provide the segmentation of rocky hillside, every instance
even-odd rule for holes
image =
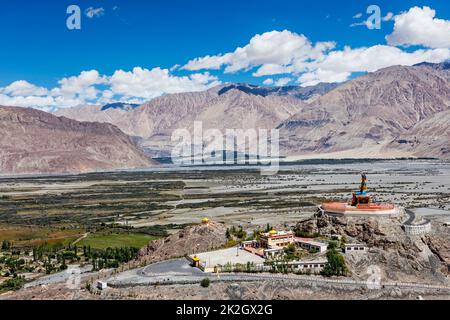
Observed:
[[[242,129],[259,128],[270,129],[275,128],[279,123],[293,115],[304,105],[306,100],[312,101],[322,94],[336,87],[336,84],[322,84],[312,87],[263,87],[244,84],[228,84],[218,86],[203,92],[193,92],[167,95],[153,99],[139,107],[131,110],[104,108],[100,106],[82,106],[57,111],[56,115],[63,115],[78,120],[107,122],[115,124],[126,133],[140,138],[141,145],[144,149],[169,152],[171,148],[171,136],[173,131],[180,128],[192,129],[194,121],[201,121],[204,129],[217,128],[224,133],[226,129]]]
[[[366,280],[369,266],[375,266],[379,268],[383,279],[393,281],[402,281],[438,283],[448,284],[446,277],[449,271],[449,248],[445,244],[448,240],[448,232],[438,225],[433,224],[433,233],[420,237],[408,237],[401,227],[404,217],[395,218],[375,217],[368,218],[346,217],[315,217],[301,221],[297,224],[296,229],[307,233],[336,234],[346,237],[347,243],[365,243],[369,248],[368,253],[345,254],[345,258],[354,278],[361,280]]]
[[[305,101],[311,101],[328,92],[339,86],[339,84],[335,83],[320,83],[316,85],[304,87],[296,86],[266,87],[256,86],[258,85],[242,84],[231,84],[225,85],[220,87],[219,94],[222,94],[230,90],[235,89],[247,93],[251,95],[268,96],[291,96],[299,99]]]
[[[127,108],[114,108],[108,107],[109,105],[101,106],[103,105],[79,105],[71,108],[59,109],[53,113],[57,116],[63,116],[74,120],[86,122],[93,122],[108,123],[115,124],[131,110]]]
[[[180,257],[197,252],[203,252],[218,248],[222,246],[226,243],[226,225],[219,223],[211,222],[207,225],[201,224],[187,227],[179,232],[162,239],[155,240],[151,242],[139,252],[139,262],[152,262],[152,263],[169,259]]]
[[[116,127],[110,124],[80,122],[33,109],[10,107],[0,107],[0,174],[27,173],[46,173],[79,172],[125,168],[146,167],[151,165],[150,161],[142,154],[129,137]]]
[[[402,150],[406,154],[425,156],[442,156],[441,148],[446,148],[445,141],[437,142],[430,154],[427,139],[417,141],[413,148],[401,148],[392,141],[407,140],[411,138],[398,138],[404,135],[409,136],[417,135],[427,127],[427,137],[440,139],[443,127],[441,122],[450,120],[445,112],[450,109],[450,71],[444,65],[422,64],[412,67],[394,66],[371,73],[352,80],[331,91],[309,104],[303,107],[293,116],[281,123],[282,150],[287,154],[303,154],[336,152],[348,150],[357,150],[363,148],[367,150],[376,149],[380,150],[380,146],[393,150]],[[435,115],[440,120],[434,119]]]
[[[399,135],[400,136],[387,146],[394,149],[403,150],[416,156],[431,156],[443,158],[450,158],[450,110],[446,110],[435,114],[428,118],[419,122],[410,129]]]
[[[153,99],[139,107],[132,105],[117,103],[104,106],[82,105],[71,108],[61,109],[54,113],[59,116],[65,116],[80,121],[90,121],[105,122],[115,124],[127,134],[144,138],[148,138],[152,136],[171,135],[171,131],[178,128],[190,128],[194,120],[203,122],[205,127],[212,127],[220,129],[229,128],[273,128],[281,122],[294,114],[305,101],[311,101],[335,88],[338,84],[330,84],[322,83],[315,86],[307,87],[290,86],[282,87],[263,87],[245,84],[229,84],[217,86],[204,92],[192,92],[167,95]]]

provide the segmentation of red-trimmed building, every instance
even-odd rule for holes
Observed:
[[[261,247],[269,249],[272,248],[281,247],[285,247],[295,242],[294,238],[295,238],[294,232],[290,231],[278,231],[272,230],[271,232],[265,233],[260,236],[260,239]]]

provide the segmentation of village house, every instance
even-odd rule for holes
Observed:
[[[367,247],[365,244],[345,244],[343,249],[344,253],[355,252],[366,252],[368,248]]]

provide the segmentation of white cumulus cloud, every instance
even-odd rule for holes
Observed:
[[[85,15],[89,18],[99,17],[105,14],[105,9],[101,7],[99,8],[90,7],[85,10]]]
[[[31,107],[40,108],[42,109],[47,107],[51,107],[55,106],[55,100],[50,96],[13,96],[2,94],[0,94],[0,105],[5,106]]]
[[[410,8],[407,12],[402,13],[394,17],[394,31],[386,37],[387,42],[392,45],[401,45],[405,46],[420,45],[431,48],[450,48],[450,21],[436,18],[435,17],[437,12],[429,7],[424,6],[423,8],[417,7]]]
[[[312,85],[322,82],[342,82],[348,80],[353,73],[371,72],[394,65],[412,65],[423,62],[439,63],[450,58],[450,44],[449,21],[436,19],[434,10],[427,7],[421,8],[415,7],[406,12],[396,16],[390,11],[381,20],[386,21],[395,20],[394,32],[387,37],[389,45],[381,44],[368,47],[353,48],[346,46],[342,49],[337,49],[334,41],[323,41],[314,43],[305,36],[287,30],[267,32],[253,36],[247,45],[223,54],[201,57],[190,60],[182,69],[191,70],[212,69],[216,70],[224,68],[224,73],[253,70],[252,75],[256,77],[280,75],[289,75],[296,78],[301,85]],[[423,45],[425,49],[405,50],[394,45],[414,45]],[[356,23],[353,25],[367,25],[366,21]],[[264,84],[269,84],[271,80],[275,83],[274,79],[266,79]],[[361,16],[357,14],[355,19]]]
[[[37,86],[28,82],[23,80],[19,80],[12,83],[6,87],[1,90],[2,93],[12,96],[43,96],[48,94],[48,90],[46,88]]]
[[[373,72],[379,69],[395,65],[405,65],[410,66],[424,61],[436,63],[444,61],[450,58],[450,49],[421,49],[411,52],[407,52],[395,47],[384,45],[376,45],[376,46],[353,49],[347,46],[342,50],[331,51],[323,60],[309,63],[308,70],[299,77],[299,83],[303,85],[314,85],[320,82],[339,82],[346,81],[354,72]]]
[[[31,107],[47,110],[54,108],[64,108],[84,104],[104,104],[117,101],[133,103],[140,103],[163,94],[205,90],[220,83],[217,77],[211,75],[207,72],[203,73],[197,73],[180,77],[172,75],[168,69],[155,68],[150,70],[136,66],[132,71],[116,70],[112,76],[101,75],[97,70],[82,71],[79,75],[62,78],[58,82],[58,86],[51,89],[40,87],[23,80],[16,81],[5,87],[0,89],[0,105]]]
[[[386,37],[388,43],[364,47],[353,48],[346,46],[337,48],[334,41],[313,42],[304,35],[287,30],[267,32],[253,36],[247,44],[224,53],[194,58],[181,67],[176,64],[170,69],[156,67],[151,69],[136,67],[131,70],[117,70],[111,75],[102,75],[96,70],[83,71],[80,74],[60,79],[55,87],[47,88],[33,84],[24,80],[15,81],[0,90],[0,105],[11,105],[40,108],[45,110],[89,103],[94,104],[118,101],[133,103],[140,103],[158,96],[174,93],[202,91],[221,83],[217,76],[211,74],[206,70],[221,70],[225,73],[250,72],[255,77],[266,77],[262,84],[281,86],[295,82],[303,86],[315,85],[320,82],[342,82],[347,80],[355,73],[371,72],[394,65],[412,65],[423,62],[440,62],[450,59],[450,21],[436,18],[436,11],[428,7],[415,7],[397,15],[389,12],[383,17],[384,21],[394,20],[393,32]],[[95,10],[89,13],[92,17],[103,14],[104,10],[91,9]],[[406,49],[401,46],[414,46],[421,48]],[[358,13],[354,18],[361,18]]]
[[[256,71],[255,76],[267,75],[284,72],[284,67],[294,63],[298,64],[313,59],[318,59],[323,56],[324,52],[334,47],[334,42],[318,42],[315,46],[305,36],[286,30],[282,31],[273,31],[255,35],[246,46],[237,48],[234,52],[226,53],[221,55],[209,56],[193,59],[181,68],[186,70],[219,69],[225,65],[225,73],[230,73],[249,69],[258,66],[262,66],[261,70]]]
[[[284,86],[288,84],[293,79],[286,77],[278,79],[277,80],[275,83],[275,86]]]
[[[158,68],[151,69],[151,70],[139,67],[135,67],[132,71],[127,71],[119,70],[115,72],[109,80],[109,84],[113,93],[129,97],[149,99],[168,93],[176,93],[190,91],[202,91],[220,83],[216,77],[206,73],[198,73],[187,76],[178,77],[170,74],[169,70]]]

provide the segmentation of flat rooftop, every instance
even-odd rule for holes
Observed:
[[[272,234],[269,232],[263,233],[262,236],[268,237],[285,236],[291,236],[295,233],[291,231],[275,231],[277,232]]]
[[[295,236],[294,241],[299,242],[307,243],[312,245],[319,246],[328,246],[328,243],[322,242],[315,240],[309,239],[311,238],[302,238],[296,237]]]
[[[256,264],[263,263],[265,260],[261,257],[247,251],[234,247],[232,248],[225,249],[214,251],[201,253],[190,255],[190,257],[196,256],[199,258],[201,263],[205,263],[207,268],[212,267],[219,265],[225,265],[228,263],[235,264],[239,263],[241,264],[245,264],[248,262],[252,262]]]

